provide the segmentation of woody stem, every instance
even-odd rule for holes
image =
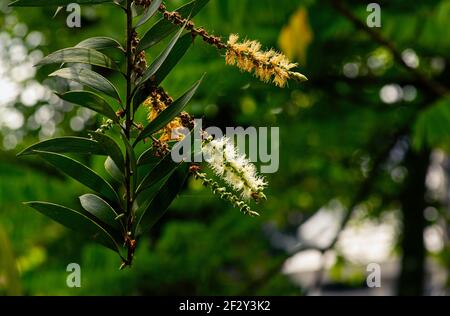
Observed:
[[[127,92],[125,112],[125,138],[129,141],[133,122],[132,117],[131,101],[132,81],[133,62],[132,43],[133,26],[132,25],[132,10],[131,8],[132,0],[127,0],[126,5],[127,41],[126,49],[127,65],[126,79],[127,81]],[[132,192],[131,183],[132,173],[129,152],[126,153],[125,168],[126,213],[127,215],[127,233],[131,232],[132,222]],[[126,236],[128,251],[127,261],[126,264],[131,265],[133,254],[133,250],[128,240],[131,236]]]

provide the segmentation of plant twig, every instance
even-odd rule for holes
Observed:
[[[131,130],[133,122],[132,121],[132,110],[131,108],[132,104],[131,100],[132,76],[134,58],[132,50],[133,31],[134,31],[132,24],[132,10],[131,8],[132,0],[127,0],[126,4],[127,36],[126,40],[127,44],[126,50],[127,64],[126,78],[127,84],[127,92],[125,112],[125,136],[127,140],[130,140]],[[126,153],[125,170],[125,180],[126,202],[126,213],[128,218],[127,227],[128,232],[132,232],[132,196],[131,179],[132,175],[131,164],[131,159],[128,152]],[[124,262],[125,266],[131,265],[133,257],[135,245],[133,245],[131,237],[127,235],[125,238],[128,251],[127,260]]]
[[[219,50],[228,48],[226,44],[222,41],[220,37],[210,34],[204,29],[200,27],[196,27],[193,21],[189,19],[183,18],[180,13],[175,11],[173,12],[167,11],[166,5],[162,4],[159,8],[160,13],[162,14],[165,19],[175,25],[180,26],[184,26],[185,24],[185,29],[191,32],[192,36],[200,36],[205,42],[214,46]]]

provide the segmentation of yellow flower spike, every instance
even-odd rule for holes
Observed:
[[[160,89],[152,92],[150,96],[143,102],[143,106],[147,109],[148,113],[147,118],[150,123],[157,118],[159,114],[172,104],[172,100],[167,94],[164,90]],[[161,135],[160,134],[159,140],[161,143],[165,143],[169,141],[176,140],[178,141],[182,135],[181,133],[177,133],[177,129],[178,130],[184,127],[181,118],[177,117],[169,123],[160,131]]]
[[[296,63],[292,63],[284,54],[277,52],[272,49],[265,51],[261,50],[262,46],[259,42],[246,40],[239,43],[239,36],[235,34],[231,34],[227,43],[227,50],[225,58],[226,64],[233,66],[237,66],[242,71],[252,73],[259,79],[264,82],[268,82],[272,81],[277,86],[282,88],[286,86],[289,79],[299,82],[303,82],[307,80],[305,76],[297,72],[291,72],[292,69],[298,66]]]
[[[230,45],[234,45],[237,44],[238,40],[239,40],[239,36],[236,34],[231,34],[229,38],[228,44]]]

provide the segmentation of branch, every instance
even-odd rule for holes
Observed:
[[[405,68],[409,72],[429,91],[435,95],[441,97],[447,96],[449,92],[447,88],[431,78],[427,77],[423,72],[418,69],[409,67],[402,57],[402,55],[395,45],[395,44],[385,38],[373,28],[369,27],[348,9],[341,0],[330,0],[334,8],[344,17],[351,22],[352,22],[356,29],[358,29],[364,32],[371,37],[374,41],[387,48],[392,54],[396,62]]]
[[[126,51],[127,59],[126,90],[125,123],[125,135],[126,141],[129,141],[131,134],[132,122],[132,107],[131,96],[133,80],[132,78],[135,59],[135,55],[132,51],[134,30],[132,23],[132,0],[126,0],[126,40],[127,44]],[[125,167],[125,192],[126,204],[127,226],[127,234],[125,237],[125,242],[128,249],[127,259],[124,260],[120,270],[132,264],[136,243],[131,234],[132,228],[133,213],[132,206],[133,202],[132,199],[133,197],[131,181],[132,174],[131,165],[131,158],[129,152],[126,152]]]
[[[166,5],[162,4],[159,8],[159,12],[162,14],[164,19],[177,26],[183,27],[191,33],[193,37],[200,36],[202,40],[211,45],[215,46],[219,50],[228,48],[226,44],[222,42],[221,38],[208,33],[206,30],[200,27],[196,27],[193,21],[189,19],[183,18],[180,13],[175,11],[173,12],[167,11]]]

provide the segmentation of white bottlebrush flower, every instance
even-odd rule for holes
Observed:
[[[219,183],[212,179],[208,178],[206,174],[199,171],[196,166],[191,166],[191,172],[195,175],[196,179],[200,179],[203,183],[203,185],[210,188],[214,194],[220,196],[220,198],[229,202],[235,207],[237,208],[246,215],[253,217],[259,216],[258,212],[253,211],[249,205],[243,201],[233,193],[229,191],[226,187],[222,187]]]
[[[262,192],[267,185],[265,179],[257,174],[256,168],[242,153],[241,155],[228,137],[223,137],[216,140],[208,140],[204,142],[202,149],[205,159],[217,176],[221,177],[227,183],[236,191],[241,193],[243,198],[248,199],[253,198],[257,200],[265,197]]]

